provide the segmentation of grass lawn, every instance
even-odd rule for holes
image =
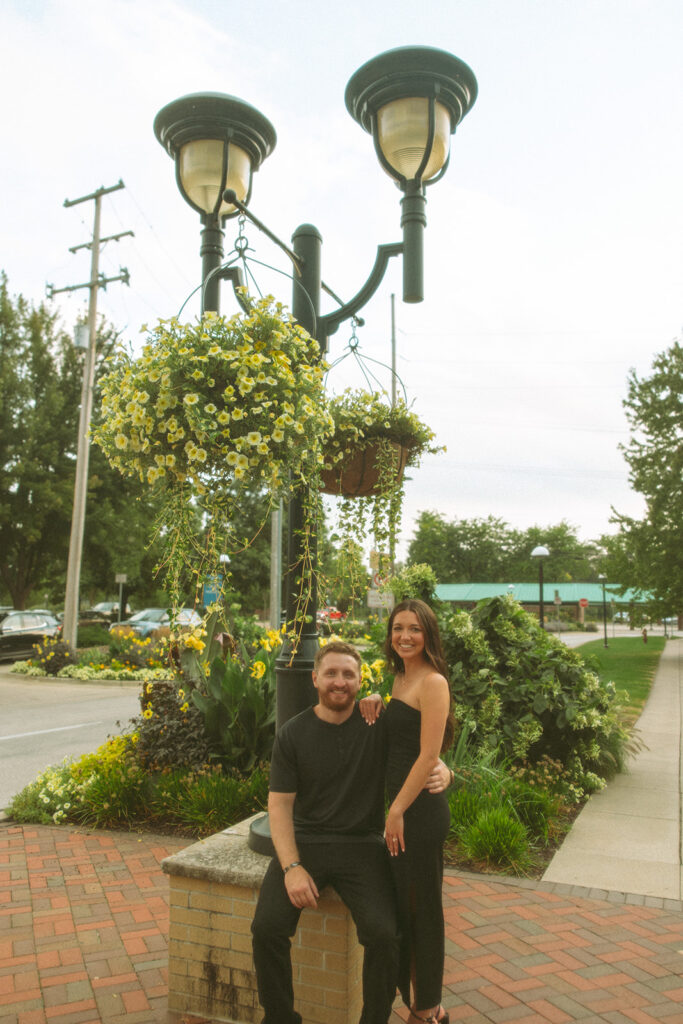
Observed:
[[[599,675],[604,682],[613,681],[618,689],[628,691],[628,708],[638,715],[648,695],[665,641],[664,637],[649,637],[646,645],[640,636],[610,638],[608,642],[609,646],[605,649],[603,639],[592,641],[581,646],[578,650],[583,657],[591,656],[597,663]]]

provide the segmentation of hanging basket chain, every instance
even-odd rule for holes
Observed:
[[[340,356],[329,365],[325,379],[326,387],[330,372],[350,356],[354,358],[367,386],[369,391],[378,391],[388,397],[389,393],[373,370],[367,364],[372,363],[381,368],[388,371],[396,380],[400,386],[403,393],[403,400],[407,406],[407,390],[401,377],[392,367],[382,361],[366,355],[360,352],[360,340],[357,333],[357,328],[365,322],[354,316],[351,320],[351,335],[345,349]]]

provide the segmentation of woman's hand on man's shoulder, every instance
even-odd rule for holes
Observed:
[[[368,725],[372,725],[376,722],[384,707],[384,703],[380,694],[374,693],[360,699],[358,703],[361,714]]]

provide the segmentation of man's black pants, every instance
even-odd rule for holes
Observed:
[[[396,992],[398,948],[398,937],[395,902],[387,852],[383,844],[373,842],[355,843],[300,843],[300,858],[320,892],[325,885],[331,885],[348,908],[356,926],[359,942],[364,946],[363,980],[363,1009],[359,1024],[387,1024]],[[265,876],[252,925],[253,949],[260,1001],[265,1013],[263,1024],[300,1024],[302,1018],[294,1010],[291,958],[291,939],[296,931],[301,911],[291,903],[285,888],[283,871],[274,857]]]

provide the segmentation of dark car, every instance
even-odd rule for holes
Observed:
[[[58,636],[61,632],[62,626],[54,615],[45,611],[25,611],[13,610],[3,614],[0,620],[0,660],[27,658],[33,654],[33,645],[41,642],[46,637]]]

